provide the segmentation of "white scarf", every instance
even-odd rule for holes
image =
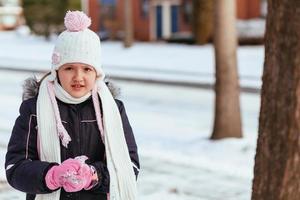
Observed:
[[[99,127],[100,133],[102,129],[105,145],[105,149],[107,161],[107,166],[110,176],[110,191],[108,196],[110,200],[137,200],[137,195],[136,180],[124,134],[120,113],[114,99],[106,85],[102,80],[97,80],[96,88],[101,100],[103,112],[103,128]],[[40,86],[37,102],[37,112],[38,138],[39,144],[38,144],[40,160],[43,161],[61,163],[60,144],[60,138],[63,140],[58,134],[60,128],[55,117],[55,114],[48,88],[50,83],[54,88],[55,96],[63,102],[71,104],[77,104],[86,100],[92,94],[90,93],[78,99],[73,97],[63,90],[56,80],[56,77],[51,74],[43,80]],[[47,194],[42,194],[36,195],[36,200],[59,200],[61,191],[60,190]],[[94,105],[95,108],[98,125],[102,126],[99,117],[100,107]],[[66,144],[62,141],[64,147],[71,139],[64,135]],[[93,97],[93,100],[98,99]]]

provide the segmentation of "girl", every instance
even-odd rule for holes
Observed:
[[[135,200],[137,195],[136,180],[139,168],[139,163],[136,143],[122,101],[114,99],[104,80],[104,74],[101,68],[100,45],[99,37],[88,28],[92,22],[82,11],[68,11],[65,17],[65,25],[67,29],[59,35],[52,57],[52,71],[38,83],[31,80],[31,95],[26,94],[20,108],[20,115],[16,120],[8,146],[5,165],[7,179],[10,185],[19,190],[27,193],[26,200],[63,200],[67,199],[102,200],[110,198],[112,200]]]

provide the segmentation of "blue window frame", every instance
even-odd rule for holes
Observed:
[[[102,6],[103,5],[108,5],[115,6],[116,4],[116,0],[99,0]]]
[[[171,8],[171,18],[172,22],[171,23],[171,27],[172,33],[174,33],[178,32],[178,25],[179,21],[178,23],[179,11],[179,6],[175,5],[174,4]]]
[[[156,33],[157,39],[161,39],[162,37],[162,6],[158,5],[160,6],[156,6]]]

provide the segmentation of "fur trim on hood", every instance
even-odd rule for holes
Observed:
[[[23,101],[34,97],[38,94],[39,84],[39,83],[36,77],[34,76],[29,78],[28,78],[24,81],[23,86],[23,90],[22,99]],[[105,83],[106,83],[109,89],[112,94],[113,97],[116,98],[120,95],[120,88],[116,87],[115,84],[111,83],[109,80],[105,79]]]

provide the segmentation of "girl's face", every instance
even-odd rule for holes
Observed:
[[[96,79],[96,72],[94,68],[92,66],[80,63],[68,63],[61,66],[58,70],[58,77],[60,81],[60,83],[64,90],[69,93],[72,97],[79,98],[85,95],[93,89]]]

